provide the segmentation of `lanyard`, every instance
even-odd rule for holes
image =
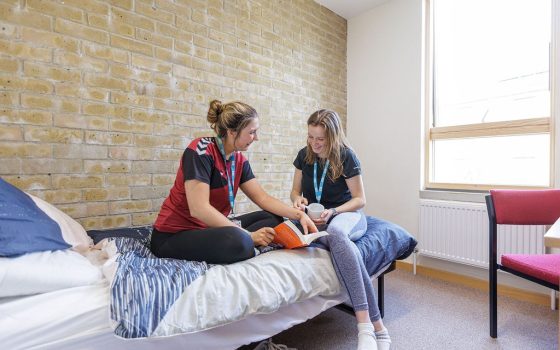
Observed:
[[[320,202],[322,195],[322,191],[329,164],[329,160],[327,158],[327,160],[324,167],[319,185],[319,188],[317,185],[317,160],[315,160],[314,165],[314,174],[313,179],[315,192],[317,203],[321,203]]]
[[[226,156],[224,146],[221,139],[218,135],[216,138],[218,146],[224,160],[225,170],[228,183],[228,190],[229,200],[231,207],[231,212],[233,215],[234,209],[234,203],[235,199],[233,190],[235,178],[235,168],[236,170],[235,161],[235,152],[232,153],[229,160],[231,162],[230,164],[231,180],[230,178],[230,174],[228,173]]]

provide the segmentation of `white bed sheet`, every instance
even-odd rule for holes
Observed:
[[[270,337],[280,332],[314,317],[325,310],[346,300],[346,295],[342,294],[330,297],[317,296],[305,301],[283,306],[272,314],[256,314],[239,321],[204,331],[163,337],[136,339],[124,339],[115,336],[109,325],[109,285],[102,285],[74,288],[29,297],[0,300],[0,344],[7,349],[97,350],[138,350],[163,348],[167,350],[180,349],[205,349],[212,350],[235,349],[241,346]]]
[[[108,327],[109,317],[109,287],[106,281],[97,285],[69,288],[47,293],[15,298],[0,298],[0,344],[3,349],[27,349],[42,344],[46,344],[63,339],[79,338],[102,331]]]

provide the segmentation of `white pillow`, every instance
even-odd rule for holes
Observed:
[[[28,193],[26,193],[42,211],[58,224],[61,230],[63,238],[66,242],[72,246],[74,250],[81,252],[85,252],[89,247],[93,245],[93,241],[87,234],[84,228],[77,222],[69,216],[54,206],[43,200]]]
[[[0,297],[27,295],[41,293],[67,288],[89,285],[97,283],[103,280],[101,269],[91,264],[89,260],[78,253],[68,249],[68,250],[49,251],[30,253],[17,257],[8,258],[0,257]]]

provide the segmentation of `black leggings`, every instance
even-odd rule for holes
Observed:
[[[154,228],[151,237],[151,250],[158,257],[180,259],[195,261],[205,261],[211,264],[228,264],[248,259],[254,256],[254,243],[249,235],[243,230],[237,227],[226,226],[206,229],[182,231],[174,233],[160,232]],[[252,232],[264,227],[273,227],[282,222],[283,218],[265,211],[258,211],[236,217],[241,223],[242,227]]]

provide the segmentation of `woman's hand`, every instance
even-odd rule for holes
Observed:
[[[301,213],[301,216],[299,220],[302,227],[304,231],[304,234],[312,233],[314,232],[318,232],[318,230],[312,219],[308,217],[305,213]]]
[[[301,210],[304,211],[306,206],[308,205],[308,201],[305,197],[301,196],[298,196],[293,202],[293,207]]]
[[[250,234],[255,246],[266,246],[270,244],[273,240],[276,234],[273,228],[267,227],[265,227],[253,232]]]
[[[317,226],[328,224],[326,223],[330,220],[334,213],[332,209],[325,209],[321,214],[320,218],[316,219],[313,219],[313,221]]]

